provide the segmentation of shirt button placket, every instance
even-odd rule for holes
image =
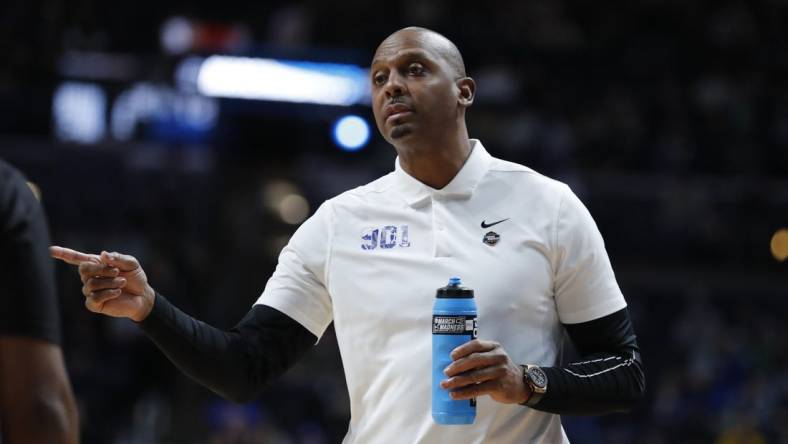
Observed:
[[[450,257],[449,241],[445,223],[444,222],[446,216],[445,211],[445,207],[442,203],[440,197],[433,197],[433,202],[436,244],[436,257]]]

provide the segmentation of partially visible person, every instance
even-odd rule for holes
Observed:
[[[66,371],[60,345],[60,325],[53,270],[47,249],[49,242],[48,230],[42,207],[21,173],[0,159],[0,435],[2,444],[40,444],[79,443],[79,429],[77,409]]]

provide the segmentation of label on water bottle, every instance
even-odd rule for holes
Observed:
[[[433,315],[433,323],[432,334],[455,335],[469,335],[474,340],[477,336],[478,330],[477,317],[474,315]]]

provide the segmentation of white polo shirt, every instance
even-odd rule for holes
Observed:
[[[436,289],[446,285],[450,276],[461,276],[464,285],[474,289],[478,310],[480,339],[499,341],[514,362],[553,366],[559,359],[563,323],[579,323],[602,317],[627,306],[617,284],[601,236],[589,212],[567,186],[520,165],[491,157],[478,140],[472,140],[472,153],[456,177],[441,191],[428,187],[403,171],[397,159],[394,172],[326,201],[309,220],[303,223],[280,254],[278,265],[257,303],[271,306],[293,318],[319,338],[333,320],[350,396],[351,419],[344,443],[568,443],[558,416],[521,406],[498,403],[486,396],[478,398],[476,423],[465,426],[434,424],[431,414],[431,315]]]

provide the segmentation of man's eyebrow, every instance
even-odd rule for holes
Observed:
[[[412,57],[429,58],[431,53],[419,48],[413,48],[400,51],[394,56],[390,59],[397,60]],[[370,66],[373,67],[376,65],[385,63],[385,59],[377,58],[372,61]]]

